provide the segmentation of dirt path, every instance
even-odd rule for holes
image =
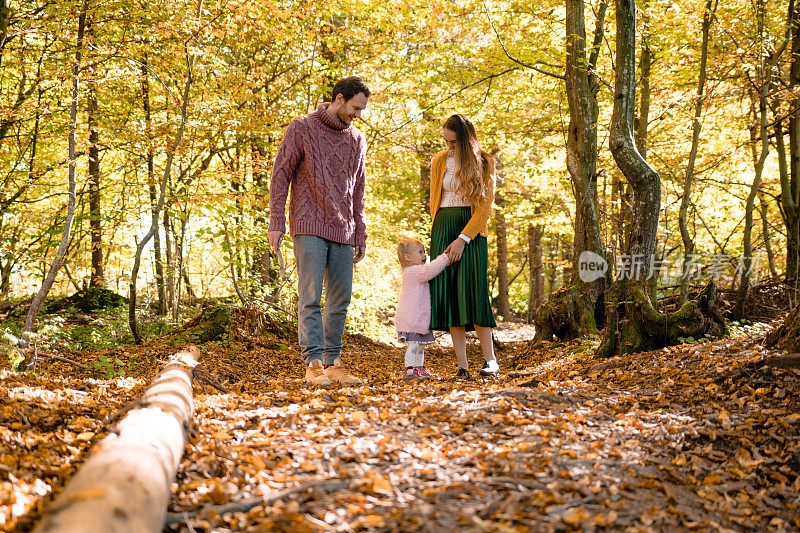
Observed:
[[[798,371],[768,369],[758,363],[767,355],[754,339],[744,337],[603,361],[590,358],[592,344],[555,345],[534,351],[510,345],[498,355],[505,371],[500,378],[453,382],[445,379],[410,385],[400,380],[402,350],[351,337],[345,356],[357,373],[369,377],[366,386],[309,388],[299,380],[301,366],[281,341],[211,350],[205,363],[208,372],[237,390],[227,395],[196,387],[196,425],[174,486],[170,531],[426,531],[699,530],[800,530],[800,429]],[[29,418],[3,429],[0,472],[20,486],[16,502],[0,501],[0,511],[28,508],[27,519],[8,518],[6,523],[28,531],[47,484],[71,471],[95,436],[84,430],[88,421],[101,434],[100,423],[64,393],[64,401],[53,404],[63,418],[74,404],[72,422],[51,431],[72,442],[55,444],[51,455],[42,455],[47,438]],[[87,390],[88,403],[111,413],[136,390],[97,392],[98,386]],[[451,354],[440,348],[427,359],[434,372],[446,377],[455,369]],[[2,389],[15,398],[44,384],[3,378]],[[9,465],[4,456],[20,442],[28,442],[28,458]],[[471,364],[478,368],[478,348],[470,346]]]

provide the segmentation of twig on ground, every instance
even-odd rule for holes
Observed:
[[[97,369],[93,368],[89,366],[56,354],[50,354],[39,352],[36,355],[36,357],[64,362],[83,369],[93,372],[97,372]]]
[[[193,375],[200,379],[202,383],[203,382],[215,388],[221,392],[225,394],[229,394],[230,390],[225,387],[217,382],[206,373],[196,367],[193,371]]]
[[[278,501],[295,494],[301,493],[313,488],[321,488],[329,492],[351,487],[351,480],[333,479],[325,479],[306,483],[302,485],[279,492],[269,496],[262,496],[244,499],[237,502],[232,502],[227,504],[207,506],[191,514],[187,512],[168,513],[166,518],[165,525],[190,521],[194,516],[210,512],[215,512],[221,515],[227,513],[240,512],[244,513],[257,506],[266,504],[271,505]]]

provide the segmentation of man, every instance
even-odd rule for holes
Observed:
[[[291,186],[289,226],[293,241],[298,277],[298,337],[302,356],[307,365],[305,381],[320,385],[334,383],[357,384],[362,382],[347,371],[340,358],[346,315],[352,293],[353,266],[365,256],[367,238],[364,211],[366,137],[351,124],[367,106],[371,93],[364,81],[354,75],[338,80],[333,89],[330,102],[323,103],[315,112],[293,120],[287,128],[276,157],[270,185],[270,217],[268,237],[271,246],[277,253],[285,232],[285,210],[287,194]],[[325,303],[323,311],[320,303],[325,285]]]

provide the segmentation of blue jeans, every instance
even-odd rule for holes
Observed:
[[[319,359],[323,365],[331,365],[340,355],[347,311],[352,294],[354,246],[334,242],[312,235],[295,235],[293,239],[296,264],[298,275],[298,341],[301,348],[301,355],[307,364]],[[323,284],[325,288],[324,311],[322,307]]]

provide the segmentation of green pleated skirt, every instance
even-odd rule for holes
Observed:
[[[475,330],[473,326],[496,327],[495,319],[491,308],[488,281],[488,248],[486,236],[477,235],[465,248],[461,259],[445,268],[443,273],[430,281],[431,305],[431,330],[447,330],[451,327],[464,326],[467,331]],[[471,217],[471,209],[467,207],[439,208],[433,222],[431,234],[431,258],[436,258],[459,236]]]

